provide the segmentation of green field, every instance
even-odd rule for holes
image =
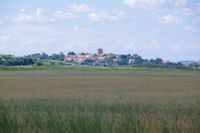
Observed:
[[[125,69],[89,68],[83,68],[79,69],[75,67],[69,67],[64,69],[51,68],[51,70],[46,69],[42,69],[25,68],[30,71],[24,71],[24,68],[15,68],[1,69],[0,74],[0,133],[76,133],[150,133],[200,133],[200,72],[192,71],[177,71],[137,69]]]

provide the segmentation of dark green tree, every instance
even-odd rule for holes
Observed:
[[[45,64],[40,60],[36,60],[35,63],[37,66],[41,66]]]
[[[156,58],[155,61],[156,64],[162,64],[163,60],[160,58]]]
[[[73,52],[68,52],[67,56],[68,55],[77,55]]]

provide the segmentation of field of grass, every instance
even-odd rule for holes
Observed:
[[[58,70],[67,71],[71,70],[80,71],[159,71],[164,72],[162,71],[173,72],[171,71],[178,72],[200,72],[200,70],[199,69],[195,70],[180,69],[164,68],[145,68],[139,67],[123,66],[118,67],[112,66],[105,67],[99,66],[92,66],[82,65],[70,64],[72,65],[56,66],[51,66],[47,65],[41,66],[0,66],[0,71],[25,71],[42,70]]]
[[[131,70],[125,69],[126,71],[120,70],[108,71],[103,68],[88,69],[84,67],[80,69],[62,69],[18,71],[0,71],[0,133],[36,133],[40,132],[49,133],[144,133],[200,133],[200,73],[195,71],[191,72],[183,71],[153,71]]]

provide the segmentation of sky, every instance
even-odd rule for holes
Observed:
[[[187,60],[200,60],[200,0],[101,0],[97,1],[91,0],[0,0],[0,54],[10,54],[20,56],[36,53],[40,53],[44,52],[49,54],[62,52],[66,55],[69,51],[73,51],[77,53],[82,52],[96,53],[96,48],[103,48],[104,52],[108,53],[125,54],[137,54],[148,59],[160,57],[164,60],[176,61]]]

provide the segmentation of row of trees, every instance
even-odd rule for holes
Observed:
[[[56,60],[61,62],[56,63],[54,62],[50,62],[50,65],[62,65],[62,62],[61,61],[64,61],[65,56],[62,52],[58,54],[55,54],[49,55],[43,52],[42,54],[38,53],[33,54],[24,56],[25,57],[18,57],[10,55],[0,55],[0,65],[9,66],[19,66],[34,65],[41,66],[45,64],[46,64],[47,60]]]
[[[57,60],[64,61],[65,55],[64,56],[63,52],[58,53],[60,54],[55,54],[55,53],[51,55],[49,55],[43,52],[42,54],[38,53],[33,54],[25,56],[26,57],[34,59],[42,59]]]
[[[163,60],[161,58],[151,59],[144,59],[140,56],[136,54],[132,55],[128,54],[129,55],[121,55],[119,59],[115,62],[116,56],[112,56],[111,58],[107,58],[99,63],[104,63],[110,66],[116,64],[120,66],[121,65],[126,65],[130,64],[129,61],[129,59],[133,59],[135,60],[134,63],[131,64],[133,68],[134,67],[139,67],[156,68],[165,68],[182,69],[188,69],[195,68],[197,69],[200,65],[196,64],[192,64],[188,66],[185,66],[180,63],[167,62],[163,63]],[[91,65],[96,61],[87,59],[81,64],[87,65]]]
[[[164,61],[160,58],[153,59],[147,60],[149,59],[144,59],[140,56],[139,56],[136,54],[132,55],[128,54],[129,55],[121,55],[117,62],[115,62],[119,65],[128,65],[129,63],[129,59],[134,59],[134,61],[135,59],[134,64],[140,64],[147,63],[147,62],[151,64],[162,64],[163,62]],[[115,59],[116,59],[116,56],[112,56],[111,58],[106,58],[103,62],[110,64],[113,64]]]
[[[5,56],[1,56],[0,59],[0,65],[11,66],[17,66],[24,65],[22,66],[28,65],[32,65],[36,63],[36,60],[35,60],[31,58],[22,57],[18,58],[13,56],[8,55],[8,56],[3,55]]]
[[[100,61],[100,63],[104,63],[110,66],[115,65],[130,65],[129,60],[130,59],[134,59],[134,63],[132,63],[132,66],[135,67],[139,67],[158,68],[167,68],[186,69],[198,69],[200,66],[200,64],[196,63],[193,63],[188,66],[185,66],[180,63],[173,63],[168,61],[168,62],[163,63],[163,61],[161,58],[151,59],[144,59],[140,56],[136,54],[132,55],[128,54],[129,55],[122,55],[116,60],[117,57],[115,55],[110,58],[107,58],[102,61]],[[65,55],[61,52],[62,53],[49,55],[45,53],[40,54],[40,53],[33,54],[22,57],[17,57],[10,55],[0,55],[0,65],[11,66],[30,65],[38,65],[36,66],[44,65],[46,61],[51,60],[56,60],[61,62],[59,64],[54,62],[50,62],[50,65],[63,65],[63,63],[61,61],[64,61]],[[81,63],[84,65],[94,65],[92,64],[96,61],[91,59],[87,59],[83,62]],[[73,52],[69,52],[68,55],[75,55],[75,53]],[[88,53],[82,53],[84,55]],[[94,54],[94,56],[98,56],[96,55]]]

